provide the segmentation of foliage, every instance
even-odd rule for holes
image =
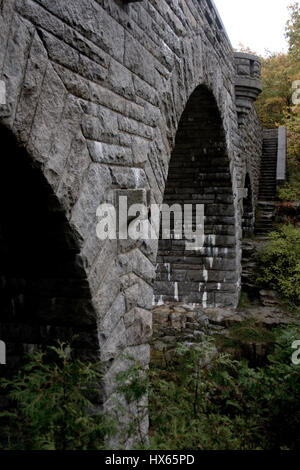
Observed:
[[[299,116],[299,109],[294,109],[292,100],[292,96],[294,92],[292,85],[295,80],[300,80],[300,43],[299,39],[300,23],[300,8],[297,2],[289,6],[290,14],[290,18],[286,27],[286,36],[289,42],[289,50],[288,54],[280,53],[271,53],[266,57],[261,57],[262,65],[262,69],[263,91],[258,100],[257,105],[260,117],[265,127],[275,127],[280,124],[285,125],[292,119]],[[292,128],[294,128],[294,123],[292,123]]]
[[[229,355],[217,352],[213,338],[204,336],[201,343],[192,345],[179,345],[171,361],[151,369],[135,362],[127,369],[118,374],[119,394],[124,400],[124,406],[129,409],[142,411],[130,424],[128,437],[132,437],[139,441],[139,448],[165,450],[199,450],[298,449],[300,442],[299,430],[300,420],[300,367],[291,363],[292,343],[300,338],[300,326],[296,326],[277,330],[275,334],[275,347],[265,367],[253,369],[244,361],[235,361]],[[30,356],[28,363],[14,379],[2,381],[1,386],[9,390],[9,396],[19,407],[1,414],[1,449],[28,450],[103,449],[103,437],[111,433],[112,424],[99,413],[93,412],[91,402],[85,397],[91,388],[98,390],[94,383],[99,381],[98,366],[72,359],[65,344],[61,343],[58,347],[50,349],[55,353],[56,362],[49,360],[45,353],[37,352]],[[149,444],[141,431],[141,422],[145,419],[148,399],[151,423]]]
[[[274,352],[269,357],[269,363],[266,367],[255,370],[247,368],[241,369],[238,381],[245,390],[245,397],[248,409],[256,418],[257,422],[261,422],[261,441],[263,443],[263,448],[270,450],[281,449],[288,449],[295,450],[299,448],[300,440],[299,428],[300,420],[300,367],[292,363],[291,359],[293,342],[300,337],[300,330],[299,326],[291,326],[287,328],[279,328],[276,334],[276,339]]]
[[[296,305],[299,305],[300,299],[300,229],[291,225],[284,225],[278,231],[270,233],[270,240],[267,246],[260,250],[257,260],[258,265],[256,282],[260,287],[270,288],[279,292],[283,298],[288,300]]]
[[[300,183],[299,185],[294,183],[288,183],[283,186],[284,187],[279,188],[278,193],[279,199],[283,201],[295,202],[300,200]]]
[[[257,104],[258,111],[264,127],[269,128],[277,127],[279,125],[284,125],[285,121],[286,115],[292,104],[292,85],[294,72],[288,54],[272,54],[266,58],[261,58],[262,64],[262,71],[263,91],[258,99]]]
[[[100,373],[98,372],[99,364],[85,363],[77,359],[72,359],[70,352],[70,347],[63,343],[59,343],[57,347],[49,347],[47,353],[38,351],[28,356],[28,363],[19,371],[18,375],[9,380],[3,378],[0,384],[1,389],[7,392],[12,404],[11,409],[0,414],[1,425],[0,440],[0,449],[17,450],[74,450],[97,449],[103,448],[103,438],[112,431],[112,423],[99,412],[93,410],[93,406],[88,397],[92,393],[99,394],[99,387]]]
[[[234,361],[227,355],[217,353],[211,340],[193,347],[180,346],[173,361],[151,370],[149,385],[151,428],[149,448],[163,450],[221,450],[236,449],[240,450],[257,449],[298,449],[300,441],[299,431],[300,417],[300,376],[299,367],[291,363],[292,344],[300,335],[300,327],[290,327],[277,332],[274,352],[270,357],[266,368],[250,369],[246,362]]]
[[[242,399],[237,381],[238,371],[240,364],[232,360],[229,355],[217,353],[211,340],[208,339],[204,342],[191,348],[181,346],[174,362],[170,363],[164,368],[155,367],[152,371],[150,400],[151,432],[151,448],[167,450],[167,449],[184,450],[228,450],[252,448],[253,444],[249,432],[250,426],[254,433],[256,425],[251,416],[248,423],[244,418],[239,410]]]
[[[299,448],[300,440],[299,428],[300,422],[300,367],[291,363],[292,343],[300,337],[300,326],[284,328],[279,328],[275,333],[275,346],[266,366],[256,369],[250,368],[245,361],[234,361],[229,355],[217,353],[212,338],[204,338],[202,343],[187,347],[180,344],[172,361],[154,367],[149,371],[148,391],[149,395],[151,424],[149,445],[142,444],[142,448],[165,450],[243,450],[263,449],[267,450],[290,449],[294,450]],[[126,386],[130,389],[130,379]]]
[[[299,3],[297,2],[289,6],[290,14],[290,18],[286,27],[286,36],[289,42],[289,50],[287,54],[271,54],[267,57],[262,57],[262,73],[263,91],[257,102],[258,113],[265,128],[273,128],[283,124],[287,129],[288,145],[287,151],[288,165],[288,184],[278,192],[280,199],[292,201],[299,200],[300,194],[300,105],[294,105],[292,97],[295,91],[293,84],[295,81],[300,80],[300,10]]]
[[[254,319],[249,319],[240,322],[229,327],[226,336],[220,335],[221,342],[225,340],[231,340],[244,342],[265,343],[274,343],[274,334],[270,331],[266,329]]]
[[[119,441],[125,443],[132,441],[133,445],[138,442],[141,445],[146,445],[147,441],[148,413],[149,368],[130,356],[123,356],[124,366],[124,370],[120,371],[116,376],[117,390],[117,394],[119,398],[115,400],[115,405],[118,409],[122,418],[122,429],[119,427]]]
[[[290,18],[287,24],[286,31],[286,35],[289,41],[289,53],[293,58],[295,62],[300,61],[300,11],[299,4],[300,3],[296,2],[289,6],[290,14]]]
[[[287,128],[288,146],[287,150],[288,168],[288,188],[293,191],[293,199],[288,199],[291,201],[300,200],[300,105],[296,106],[298,107],[294,107],[285,123]],[[300,80],[300,69],[298,73],[298,77]]]
[[[240,41],[237,49],[234,49],[238,52],[241,52],[254,55],[257,55],[257,53],[247,46],[246,46],[241,42]]]

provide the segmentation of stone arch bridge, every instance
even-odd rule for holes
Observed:
[[[0,0],[0,79],[4,97],[0,106],[1,129],[0,303],[1,315],[0,338],[7,344],[7,364],[17,365],[24,351],[38,344],[47,344],[55,338],[68,338],[77,333],[76,348],[87,357],[100,357],[107,364],[105,402],[109,406],[114,390],[113,376],[122,366],[122,354],[127,353],[146,363],[150,360],[148,342],[151,335],[151,309],[153,301],[176,300],[208,306],[237,306],[241,284],[241,244],[243,221],[251,225],[258,193],[263,132],[253,104],[261,90],[259,58],[248,54],[234,53],[216,8],[211,0],[146,0],[140,1],[100,0]],[[99,240],[96,235],[96,211],[99,204],[111,201],[120,192],[133,201],[180,203],[198,202],[205,205],[205,244],[201,251],[186,253],[181,240],[148,241]]]

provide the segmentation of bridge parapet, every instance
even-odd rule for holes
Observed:
[[[215,39],[219,42],[223,41],[222,40],[222,36],[225,35],[226,39],[229,43],[232,48],[231,43],[228,35],[217,8],[213,0],[198,0],[199,6],[203,9],[205,17],[209,25],[212,29],[214,34]]]
[[[253,102],[255,102],[262,90],[261,71],[261,62],[258,56],[241,52],[235,52],[234,55],[236,67],[236,83],[235,87],[236,95],[236,103],[239,122],[240,126],[243,123],[246,116],[251,109]]]
[[[278,142],[277,165],[277,170],[276,174],[277,184],[281,184],[285,182],[286,180],[287,159],[286,161],[287,153],[287,134],[286,127],[281,125],[278,129]]]

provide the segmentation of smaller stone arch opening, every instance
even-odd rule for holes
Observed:
[[[53,344],[58,340],[70,341],[76,335],[73,345],[75,354],[92,359],[98,357],[96,320],[88,282],[79,254],[78,239],[67,220],[60,204],[39,168],[34,166],[32,160],[24,149],[18,146],[12,134],[2,126],[0,132],[2,150],[0,168],[0,339],[5,342],[7,355],[5,373],[13,374],[23,361],[24,353],[37,348]]]
[[[255,215],[253,205],[253,195],[250,177],[247,173],[245,180],[244,189],[243,208],[242,225],[243,237],[248,235],[253,234],[254,230],[255,219]]]
[[[235,212],[231,175],[225,135],[221,116],[215,99],[211,91],[205,86],[200,85],[192,94],[182,115],[177,131],[174,149],[171,156],[163,203],[183,213],[185,205],[193,205],[193,212],[184,224],[190,224],[194,230],[198,223],[196,215],[196,205],[204,206],[204,237],[202,247],[187,251],[186,238],[178,239],[174,231],[174,222],[171,218],[171,239],[164,239],[162,229],[160,235],[157,263],[157,273],[154,289],[154,304],[159,305],[170,302],[181,302],[200,305],[204,307],[227,306],[236,306],[238,293],[237,283]]]

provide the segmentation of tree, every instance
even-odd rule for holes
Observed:
[[[279,193],[281,199],[287,199],[291,201],[300,199],[300,105],[293,102],[293,95],[295,92],[296,81],[300,80],[300,7],[298,1],[289,6],[290,16],[286,26],[286,36],[289,42],[289,49],[287,54],[270,54],[265,58],[261,58],[262,62],[262,71],[263,91],[257,102],[257,108],[264,127],[268,128],[272,128],[282,125],[286,126],[288,138],[288,183]]]
[[[289,6],[290,18],[287,23],[286,30],[286,36],[289,42],[289,54],[292,59],[299,64],[300,60],[300,10],[299,3],[297,2]]]
[[[262,71],[263,91],[257,102],[257,106],[260,117],[264,126],[268,128],[272,128],[285,123],[286,115],[289,111],[292,104],[292,93],[293,73],[290,62],[289,55],[280,53],[282,54],[272,54],[266,58],[261,58],[262,64]]]

